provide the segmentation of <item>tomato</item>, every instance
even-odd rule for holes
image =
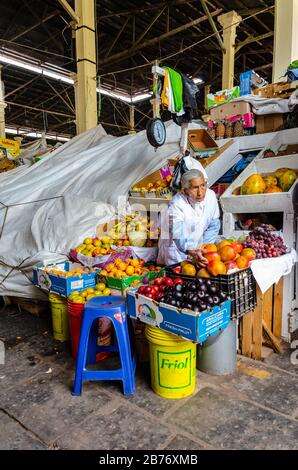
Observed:
[[[159,291],[159,287],[157,286],[153,286],[151,287],[151,291],[154,295],[154,293],[158,293]]]
[[[158,278],[154,280],[154,285],[157,286],[161,286],[163,283],[163,278]]]
[[[184,282],[182,278],[176,278],[174,281],[174,285],[179,284],[183,284],[183,282]]]
[[[164,280],[164,285],[167,286],[173,286],[173,280],[171,278],[165,277]]]

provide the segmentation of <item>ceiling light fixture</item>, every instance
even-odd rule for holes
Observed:
[[[42,132],[33,132],[19,131],[18,129],[10,128],[5,128],[5,131],[7,134],[23,136],[29,137],[40,138],[43,136]],[[45,134],[45,138],[50,140],[54,140],[58,141],[65,142],[69,141],[71,138],[66,137],[57,135]]]
[[[0,54],[0,62],[22,68],[29,71],[43,75],[56,80],[71,84],[74,84],[74,80],[66,74],[60,73],[55,72],[49,69],[41,66],[35,65],[29,62],[25,62],[6,55]],[[140,94],[136,94],[131,96],[127,94],[116,92],[111,91],[101,87],[96,89],[98,92],[129,104],[144,100],[150,98],[152,95],[148,93]],[[49,63],[49,66],[55,67],[55,66]]]

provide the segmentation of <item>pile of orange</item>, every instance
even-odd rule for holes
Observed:
[[[256,258],[256,254],[254,250],[250,248],[244,248],[243,244],[235,240],[224,240],[216,245],[214,244],[209,244],[201,245],[204,257],[208,260],[208,264],[206,268],[202,268],[197,271],[195,265],[188,261],[181,262],[181,270],[182,274],[191,275],[189,276],[211,277],[224,274],[228,274],[235,271],[249,267],[249,262]]]
[[[62,270],[60,266],[54,265],[52,266],[47,266],[43,269],[49,274],[51,274],[56,276],[65,278],[70,277],[81,277],[85,274],[91,274],[97,270],[95,268],[83,267],[76,267],[76,269],[72,271],[68,271]]]
[[[100,271],[100,274],[108,277],[115,278],[119,278],[126,277],[134,275],[142,275],[148,272],[148,268],[144,268],[145,261],[143,260],[133,259],[129,258],[124,261],[120,258],[117,258],[114,263],[109,263],[106,265],[104,270]]]

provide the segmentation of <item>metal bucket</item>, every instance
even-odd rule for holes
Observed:
[[[197,357],[197,369],[198,369],[208,374],[215,375],[225,375],[232,374],[236,368],[237,346],[237,336],[236,321],[231,321],[227,328],[223,331],[214,336],[208,338],[205,342],[198,346]]]

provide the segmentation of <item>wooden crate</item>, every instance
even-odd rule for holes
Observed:
[[[39,317],[46,316],[50,311],[50,306],[48,301],[38,300],[28,299],[15,297],[11,297],[9,298],[10,302],[9,303],[18,306],[16,307],[20,310],[26,311],[32,315]]]
[[[283,284],[283,277],[279,282],[270,288],[263,294],[257,285],[257,306],[253,311],[245,315],[240,321],[240,342],[239,340],[240,353],[245,356],[258,360],[262,360],[264,353],[263,347],[268,346],[276,352],[281,352],[281,347],[280,342],[282,327]]]
[[[260,96],[260,97],[271,98],[289,98],[290,96],[295,90],[298,86],[298,81],[293,81],[295,82],[287,83],[276,83],[268,85],[265,87],[260,88],[253,91],[254,94]]]

